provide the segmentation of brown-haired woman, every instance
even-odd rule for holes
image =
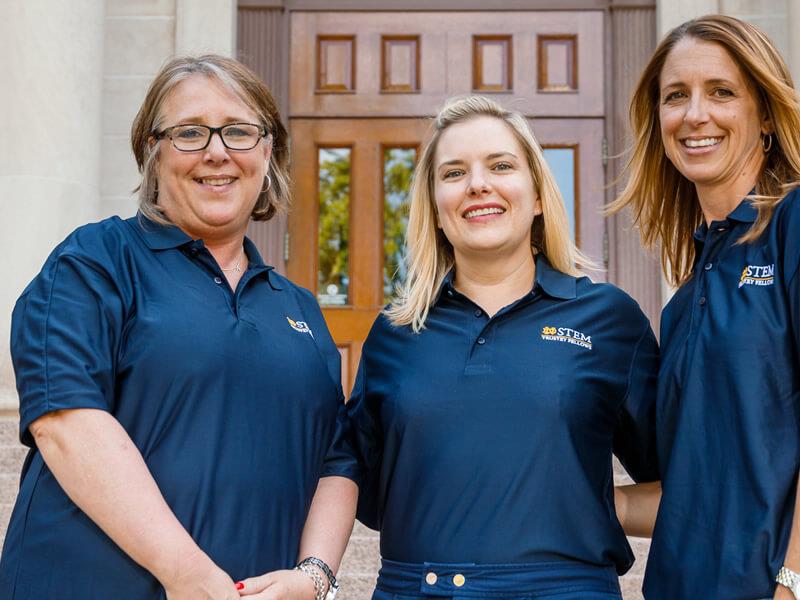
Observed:
[[[658,46],[634,92],[630,113],[635,138],[626,187],[611,208],[631,207],[646,246],[659,246],[666,278],[678,289],[662,314],[661,335],[662,361],[659,379],[659,459],[663,489],[643,588],[648,599],[741,598],[800,598],[800,519],[795,501],[800,450],[800,248],[800,106],[788,69],[768,38],[754,26],[730,17],[712,15],[690,21],[672,30]]]
[[[211,55],[174,59],[164,66],[151,86],[132,128],[133,150],[142,173],[139,216],[125,220],[116,217],[79,228],[58,246],[16,304],[12,324],[12,353],[20,396],[21,440],[31,447],[0,563],[0,597],[17,600],[45,599],[216,600],[240,598],[235,579],[296,564],[301,534],[341,403],[338,354],[313,297],[267,267],[244,233],[250,219],[266,220],[288,205],[287,136],[270,93],[252,72],[232,59]],[[294,581],[313,594],[313,578],[298,572]]]

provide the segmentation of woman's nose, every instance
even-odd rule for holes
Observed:
[[[684,118],[684,121],[693,126],[697,126],[709,120],[707,100],[702,95],[698,94],[692,96],[689,100]]]
[[[470,173],[468,193],[471,195],[479,195],[488,191],[489,189],[489,184],[484,172],[483,169],[472,169]]]
[[[228,148],[224,145],[220,132],[214,132],[211,136],[209,143],[205,150],[205,157],[207,160],[211,160],[215,162],[228,158]]]

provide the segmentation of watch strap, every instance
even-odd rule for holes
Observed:
[[[777,583],[789,589],[793,594],[796,600],[800,600],[800,574],[784,566],[782,566],[775,579]]]

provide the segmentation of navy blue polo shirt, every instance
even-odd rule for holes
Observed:
[[[15,305],[10,342],[19,391],[21,440],[31,447],[0,561],[0,597],[15,600],[164,599],[164,592],[155,579],[123,553],[64,493],[33,444],[28,427],[38,417],[59,409],[92,408],[110,412],[123,426],[142,455],[170,508],[200,547],[235,580],[295,564],[302,528],[334,430],[341,399],[339,357],[313,296],[266,267],[251,241],[244,239],[250,265],[234,292],[201,240],[194,241],[177,228],[158,225],[141,217],[124,221],[116,217],[78,229],[58,246]]]
[[[621,574],[631,566],[634,558],[614,511],[612,449],[637,481],[657,479],[653,433],[658,352],[648,321],[632,298],[615,287],[559,273],[540,254],[532,291],[490,317],[446,280],[420,334],[392,324],[381,314],[364,344],[359,372],[348,408],[346,427],[339,430],[325,473],[351,477],[360,486],[359,520],[380,531],[382,557],[401,562],[479,563],[484,564],[572,561],[616,567]]]
[[[661,316],[662,354],[658,399],[659,462],[663,480],[663,495],[647,566],[644,591],[648,599],[674,600],[704,598],[748,599],[772,597],[775,586],[773,580],[784,560],[793,514],[800,449],[800,308],[800,199],[795,191],[779,203],[764,234],[754,243],[736,244],[758,216],[749,201],[744,201],[724,220],[701,226],[695,234],[698,257],[692,278],[676,292]]]

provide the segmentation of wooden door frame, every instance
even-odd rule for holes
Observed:
[[[268,15],[275,25],[267,39],[257,39],[247,36],[239,22],[237,44],[238,56],[253,67],[277,94],[282,115],[288,115],[289,59],[289,32],[291,13],[299,11],[440,11],[599,10],[604,12],[606,89],[605,118],[608,164],[605,181],[611,182],[617,179],[623,161],[616,159],[626,150],[627,108],[628,95],[638,73],[631,65],[639,65],[655,47],[656,0],[498,0],[492,3],[485,0],[238,0],[239,15]],[[620,284],[637,299],[657,330],[662,296],[659,263],[640,249],[637,232],[630,225],[628,215],[617,215],[606,220],[608,271],[609,282]],[[250,230],[257,230],[261,240],[256,240],[267,261],[286,273],[283,250],[286,227],[285,221],[274,221],[269,223],[255,223]],[[637,24],[637,36],[619,36],[620,32],[631,31],[630,23],[635,20]],[[610,186],[605,199],[612,200],[616,190]],[[275,57],[280,57],[280,65],[275,65]]]

